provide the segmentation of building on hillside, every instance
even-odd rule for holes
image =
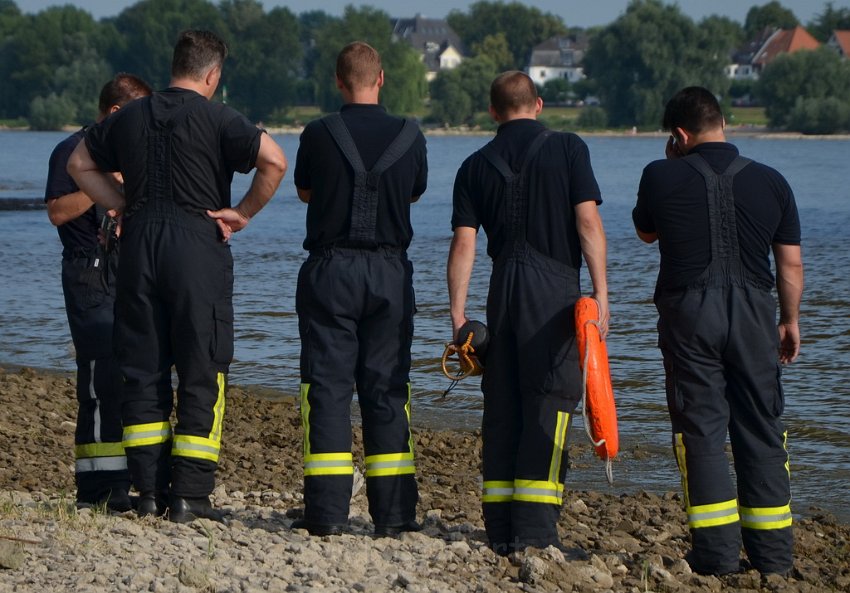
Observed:
[[[767,29],[760,34],[758,38],[751,41],[733,54],[732,63],[725,68],[727,76],[735,80],[757,80],[763,69],[780,55],[786,53],[793,53],[797,51],[817,49],[821,44],[800,25],[792,29]]]
[[[850,58],[850,30],[835,30],[827,42],[827,46],[838,52],[842,59],[846,59]]]
[[[555,79],[564,79],[572,83],[576,82],[585,78],[582,65],[583,58],[588,46],[587,37],[582,35],[574,37],[563,37],[557,36],[544,41],[533,48],[527,69],[527,73],[534,83],[542,87],[548,82]]]
[[[458,66],[463,59],[464,49],[459,37],[449,25],[445,19],[430,19],[418,14],[412,18],[401,18],[393,20],[393,38],[405,41],[419,52],[427,69],[427,80],[432,81],[441,70],[449,70]]]

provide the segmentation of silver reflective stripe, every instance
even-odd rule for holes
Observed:
[[[739,512],[736,506],[731,508],[708,512],[694,513],[689,514],[690,521],[702,521],[719,518],[736,516]]]
[[[127,458],[123,457],[103,457],[85,458],[76,460],[75,467],[76,473],[81,473],[97,471],[118,471],[127,470]]]
[[[217,455],[220,451],[220,447],[218,447],[207,445],[203,445],[195,443],[190,443],[183,441],[175,441],[171,450],[176,450],[197,451],[206,452]]]
[[[413,460],[400,460],[396,461],[371,462],[367,463],[367,470],[372,470],[390,468],[415,467]]]
[[[352,467],[354,463],[350,460],[328,460],[326,461],[311,461],[304,464],[305,469],[310,469],[328,467]]]
[[[552,496],[559,497],[559,493],[558,489],[554,488],[538,488],[518,487],[513,491],[517,494],[536,496]]]
[[[742,512],[741,516],[741,520],[750,523],[767,523],[787,521],[792,519],[792,514],[789,512],[771,515],[765,515],[747,514]]]
[[[157,437],[164,437],[167,441],[171,436],[171,431],[169,427],[168,429],[163,429],[140,432],[134,432],[130,434],[125,433],[123,440],[124,443],[132,443],[132,441],[147,439]]]
[[[487,488],[484,488],[484,495],[503,496],[510,496],[514,494],[514,489],[507,487],[491,487]]]

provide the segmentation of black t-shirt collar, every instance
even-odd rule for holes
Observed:
[[[378,104],[368,104],[352,103],[348,103],[343,105],[340,109],[340,113],[348,111],[360,110],[363,111],[375,111],[386,112],[386,108],[382,105]]]

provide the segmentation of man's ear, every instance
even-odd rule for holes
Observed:
[[[488,105],[488,111],[493,121],[497,123],[501,123],[500,121],[500,117],[497,112],[492,105]]]
[[[345,89],[345,86],[341,79],[337,76],[339,75],[335,76],[336,85],[337,89],[341,91]]]
[[[536,105],[535,112],[538,116],[541,113],[544,103],[542,98],[538,96],[536,101]]]
[[[379,74],[376,82],[378,87],[378,88],[382,88],[384,84],[384,73],[383,69],[382,69]]]

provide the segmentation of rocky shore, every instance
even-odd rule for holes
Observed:
[[[404,534],[397,539],[373,537],[363,487],[353,495],[350,534],[316,539],[290,526],[301,514],[301,433],[296,401],[269,401],[238,387],[229,390],[222,457],[214,503],[228,513],[223,525],[202,520],[185,525],[127,514],[113,517],[97,509],[75,510],[73,490],[74,381],[72,375],[0,368],[0,592],[132,592],[377,591],[454,592],[548,591],[705,592],[734,591],[808,592],[850,591],[850,529],[825,513],[809,508],[795,522],[796,562],[790,577],[763,576],[752,569],[721,578],[694,575],[683,560],[689,542],[679,493],[604,494],[590,491],[567,491],[559,525],[565,549],[528,550],[502,559],[487,549],[479,506],[480,438],[475,434],[418,428],[415,432],[422,532]],[[569,449],[573,460],[588,457],[590,451],[580,446]],[[362,469],[362,445],[356,438],[355,458]]]

